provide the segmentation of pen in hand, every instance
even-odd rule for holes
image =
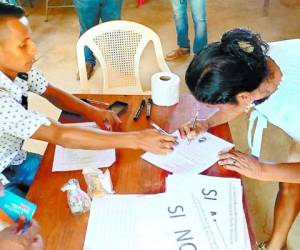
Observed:
[[[198,112],[197,112],[194,119],[192,126],[192,131],[194,131],[195,127],[198,117]],[[190,138],[189,136],[188,141],[189,145],[192,140],[191,136]]]
[[[157,124],[151,121],[150,120],[150,125],[154,128],[161,133],[167,135],[171,135],[168,133],[157,125]]]
[[[150,125],[155,129],[162,134],[170,136],[174,136],[173,135],[167,132],[155,123],[152,121],[150,121]],[[176,136],[176,141],[174,143],[175,147],[176,146],[179,144],[177,140],[177,138]]]

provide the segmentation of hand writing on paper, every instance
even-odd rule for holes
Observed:
[[[239,173],[250,178],[258,179],[262,179],[262,171],[263,163],[260,162],[254,157],[234,150],[226,153],[220,153],[219,156],[219,162],[218,160],[219,165],[221,165],[225,168]]]
[[[20,229],[24,226],[25,221],[25,217],[20,217],[18,223],[15,223],[9,227],[6,228],[0,232],[0,250],[5,250],[9,249],[14,250],[39,250],[43,249],[43,242],[41,237],[38,233],[39,229],[39,227],[36,221],[35,220],[31,220],[29,228],[22,234],[19,234]]]
[[[174,136],[162,134],[155,130],[151,129],[147,130],[146,130],[138,132],[137,137],[137,148],[143,149],[143,150],[157,154],[166,154],[172,152],[173,149],[175,145],[177,145],[176,137]]]
[[[199,119],[195,121],[193,120],[189,121],[181,126],[179,129],[180,134],[183,139],[191,140],[195,138],[200,134],[205,133],[208,129],[208,122],[207,120],[203,120]]]

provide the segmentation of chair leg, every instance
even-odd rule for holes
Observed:
[[[45,7],[46,8],[45,15],[45,22],[48,22],[48,10],[49,0],[46,0]]]
[[[32,0],[28,0],[29,4],[29,5],[32,9],[34,6],[33,5],[33,1]]]
[[[263,13],[264,16],[267,16],[269,11],[270,4],[270,0],[264,0]]]

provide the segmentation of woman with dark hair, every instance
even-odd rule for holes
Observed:
[[[258,161],[262,139],[263,129],[267,127],[267,121],[282,129],[296,141],[300,141],[300,121],[297,110],[300,105],[300,68],[300,40],[292,40],[267,44],[258,35],[247,29],[237,28],[223,34],[221,41],[210,44],[205,48],[193,59],[186,73],[186,81],[189,88],[197,100],[219,109],[217,113],[206,121],[197,121],[194,131],[190,122],[182,126],[180,130],[182,137],[190,138],[201,132],[205,131],[209,128],[230,121],[253,108],[250,117],[248,136],[248,143],[254,156],[250,156],[236,151],[220,154],[219,164],[226,168],[240,173],[251,178],[267,181],[280,181],[275,207],[273,232],[269,240],[260,244],[258,249],[278,250],[286,248],[288,233],[300,209],[300,163],[286,163],[274,164]],[[257,120],[254,135],[252,141],[252,130],[255,119]]]

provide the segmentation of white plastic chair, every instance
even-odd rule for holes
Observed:
[[[81,87],[81,91],[88,92],[88,82],[85,64],[84,51],[85,46],[89,47],[99,62],[103,73],[103,84],[101,84],[101,93],[110,94],[145,94],[140,81],[139,68],[140,60],[142,52],[151,40],[153,43],[158,65],[161,71],[171,72],[170,71],[165,61],[159,37],[156,33],[146,26],[134,22],[126,21],[112,21],[97,25],[86,32],[81,36],[77,44],[77,53],[78,65]]]

